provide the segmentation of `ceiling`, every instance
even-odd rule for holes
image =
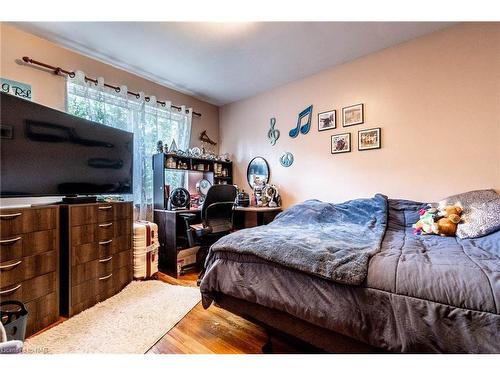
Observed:
[[[454,23],[416,22],[280,22],[230,23],[150,22],[30,22],[15,24],[20,28],[66,47],[216,105],[222,105],[249,97],[272,88],[310,75],[334,66],[449,26]]]

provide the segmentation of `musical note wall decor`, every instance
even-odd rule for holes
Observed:
[[[303,110],[303,111],[299,113],[296,127],[290,130],[289,132],[289,136],[293,138],[295,138],[301,133],[305,135],[309,132],[311,126],[312,110],[313,106],[311,104],[310,106]],[[306,119],[306,123],[302,124],[302,119]]]
[[[275,119],[274,117],[270,119],[270,128],[268,132],[268,138],[272,146],[273,145],[274,146],[280,136],[280,131],[276,129],[275,130],[276,118]]]

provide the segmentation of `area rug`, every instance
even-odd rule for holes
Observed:
[[[160,281],[134,281],[116,295],[92,307],[48,330],[27,340],[24,346],[24,353],[48,353],[52,354],[75,353],[133,353],[140,354],[144,353],[152,346],[192,309],[201,299],[199,289],[188,287],[170,285]]]

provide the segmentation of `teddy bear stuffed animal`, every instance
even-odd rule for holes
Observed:
[[[444,236],[455,236],[457,226],[461,219],[462,208],[458,206],[445,206],[440,209],[438,213],[438,219],[433,223],[432,228],[432,232],[439,235]]]

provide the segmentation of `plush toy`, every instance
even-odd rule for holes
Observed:
[[[432,229],[433,232],[442,236],[455,236],[457,225],[461,220],[460,216],[462,212],[462,208],[458,206],[443,206],[439,211],[437,215],[437,221],[433,224]]]
[[[438,210],[430,205],[428,209],[423,209],[419,210],[419,215],[420,217],[418,222],[413,225],[413,233],[418,235],[423,234],[434,234],[433,227],[435,224],[435,220]]]

